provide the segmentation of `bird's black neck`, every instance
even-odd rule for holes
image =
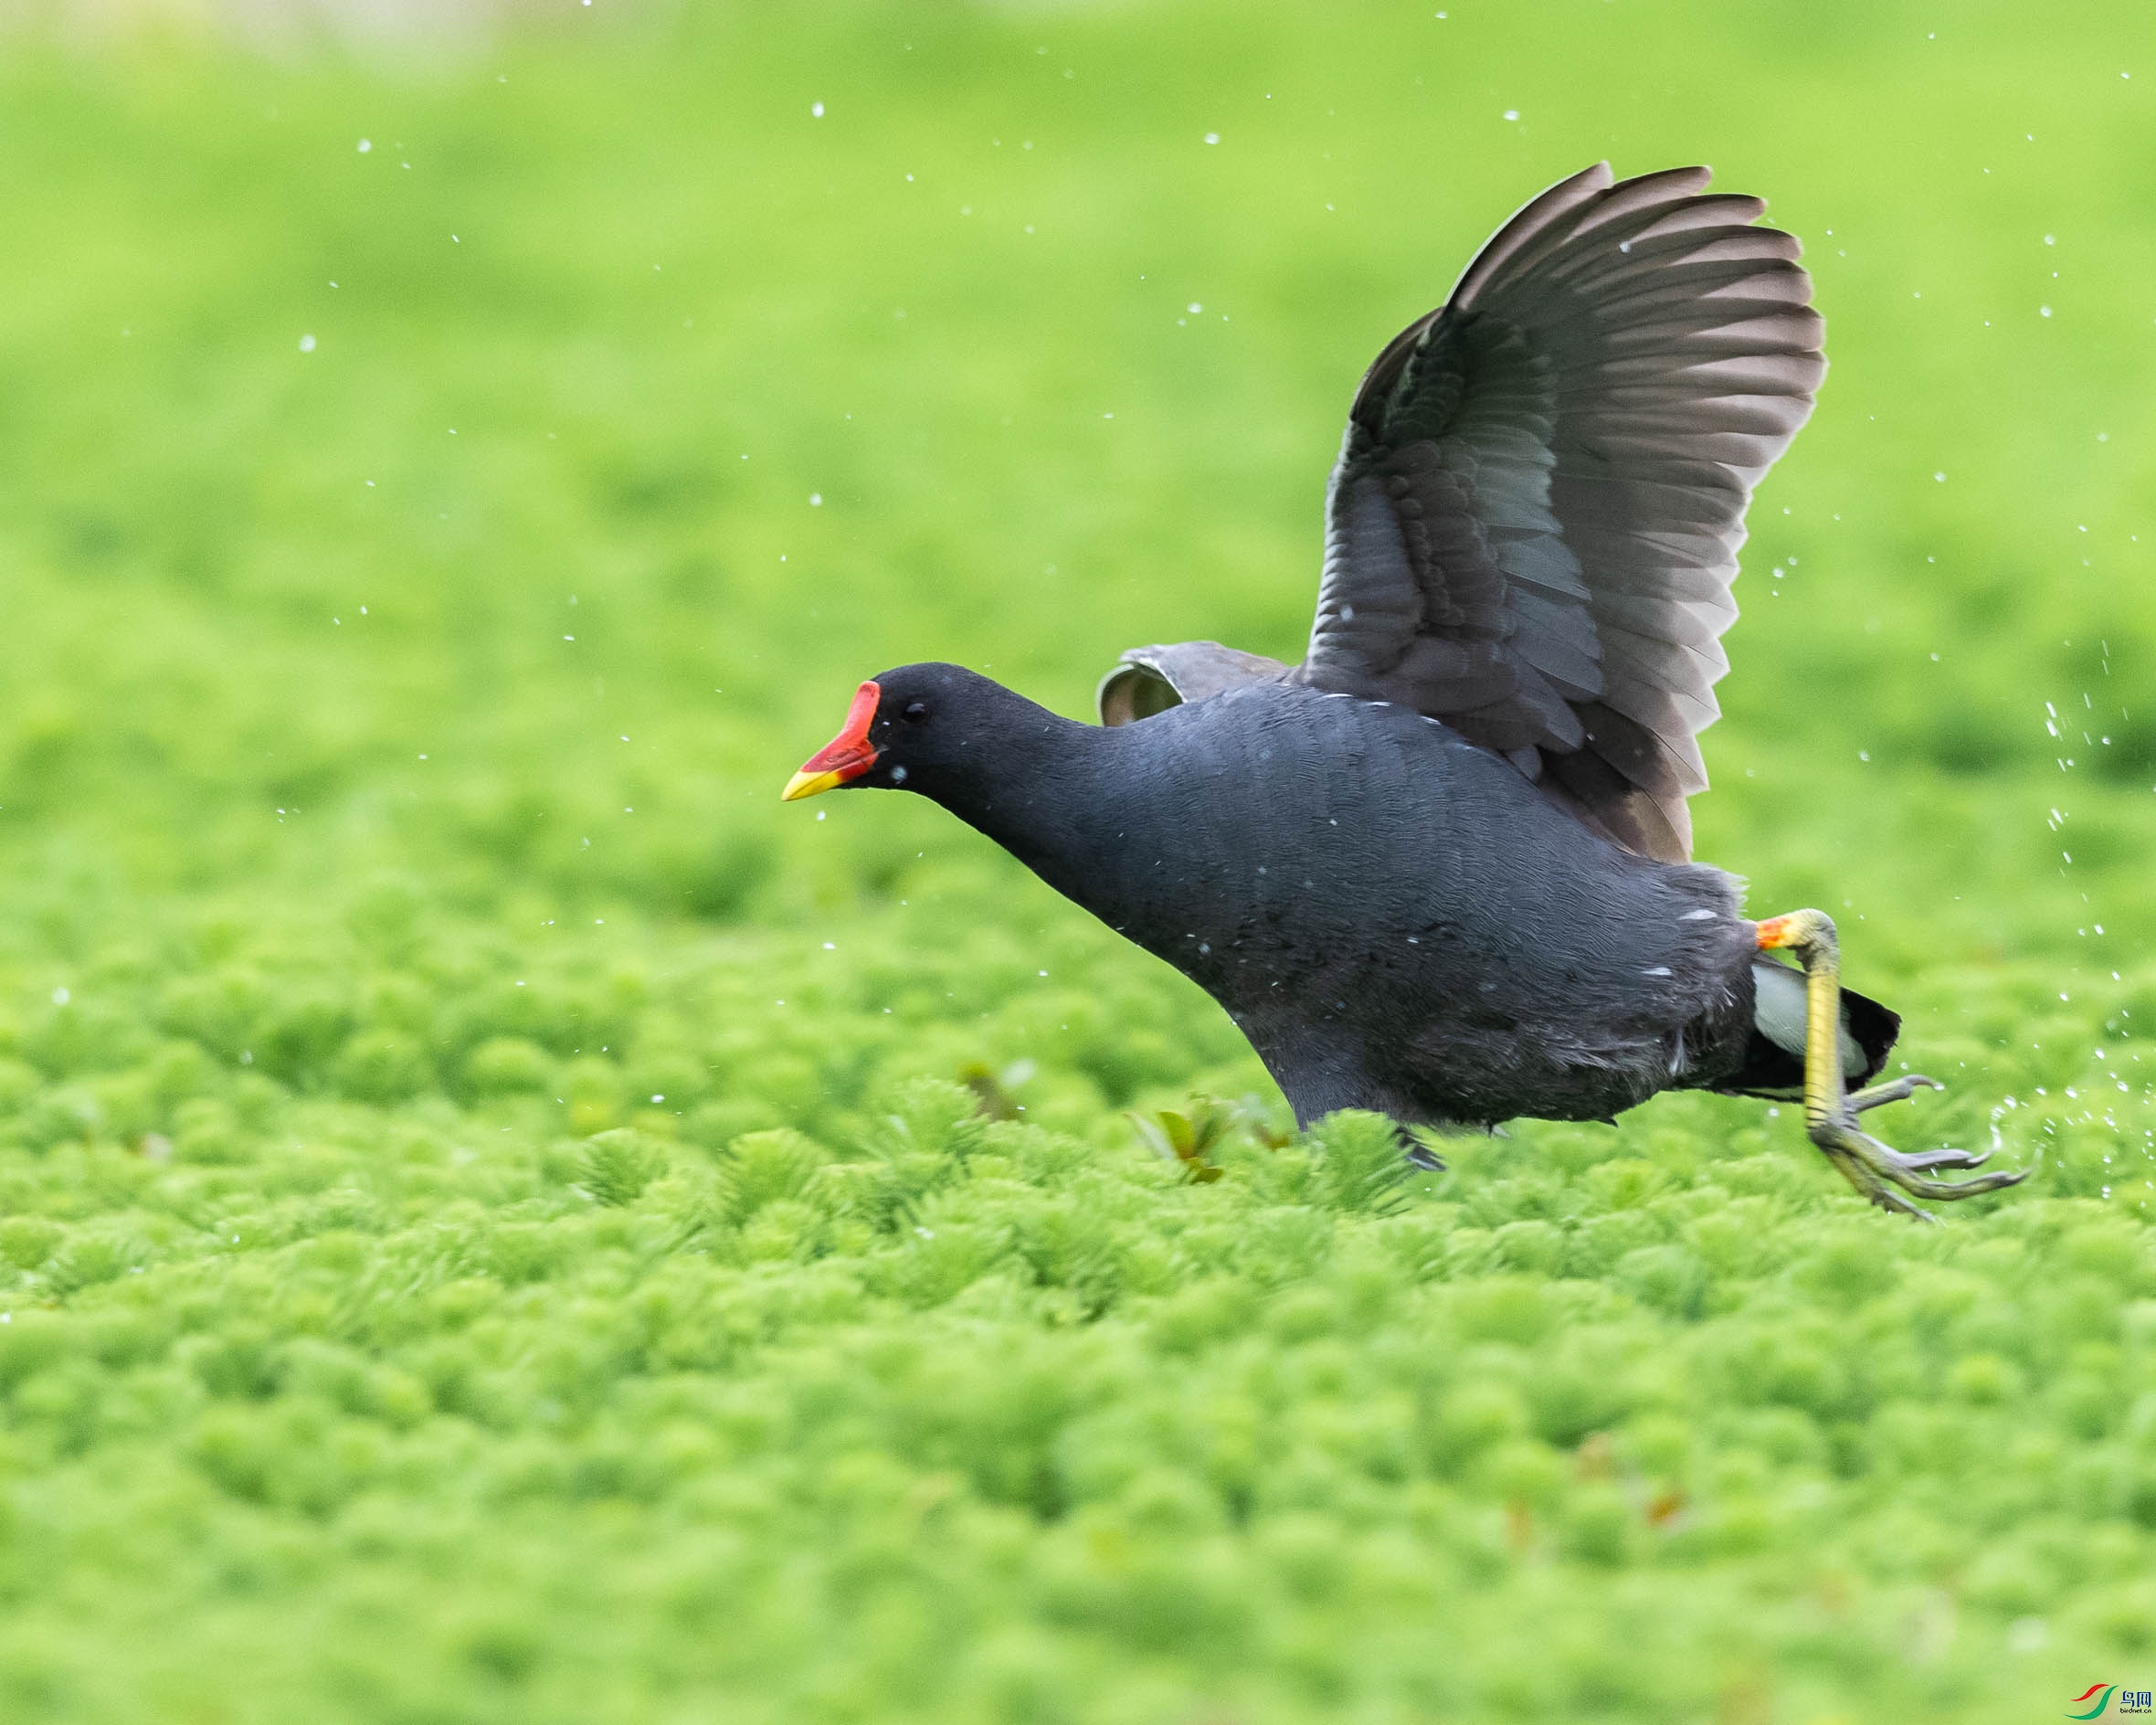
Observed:
[[[1105,759],[1116,734],[1062,718],[1012,693],[1010,714],[993,736],[932,771],[917,774],[908,785],[989,838],[1066,896],[1090,906],[1087,881],[1097,877],[1115,811]]]

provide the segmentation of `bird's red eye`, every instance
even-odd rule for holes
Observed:
[[[925,702],[914,701],[906,704],[902,711],[901,717],[905,722],[917,725],[926,722],[929,716],[929,709]]]

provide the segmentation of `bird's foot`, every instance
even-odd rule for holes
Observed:
[[[1436,1148],[1437,1133],[1428,1126],[1411,1126],[1394,1118],[1393,1132],[1404,1161],[1411,1168],[1427,1172],[1444,1172],[1449,1170],[1449,1164]]]
[[[1425,1171],[1443,1172],[1447,1170],[1449,1164],[1425,1145],[1403,1135],[1403,1146],[1405,1159],[1411,1166]]]
[[[1961,1181],[1930,1178],[1930,1169],[1974,1169],[1989,1159],[1989,1153],[1973,1153],[1950,1148],[1916,1154],[1899,1153],[1858,1129],[1855,1118],[1859,1112],[1890,1102],[1907,1099],[1918,1087],[1944,1088],[1934,1080],[1914,1074],[1846,1096],[1841,1115],[1807,1122],[1808,1136],[1858,1192],[1881,1209],[1929,1221],[1937,1220],[1910,1200],[1912,1196],[1948,1202],[2016,1184],[2026,1177],[2025,1171],[1993,1170]]]
[[[1910,1198],[1953,1201],[2019,1183],[2025,1172],[1993,1171],[1954,1182],[1929,1178],[1931,1169],[1976,1169],[1989,1157],[1946,1148],[1917,1155],[1901,1155],[1857,1128],[1858,1115],[1886,1103],[1908,1099],[1918,1087],[1943,1088],[1927,1076],[1911,1074],[1844,1095],[1839,1043],[1840,1001],[1838,938],[1832,918],[1813,908],[1769,918],[1757,925],[1760,950],[1792,950],[1804,967],[1807,1000],[1804,1096],[1807,1135],[1860,1194],[1882,1209],[1933,1222]]]

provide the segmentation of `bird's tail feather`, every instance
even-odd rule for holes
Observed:
[[[1802,1095],[1806,1009],[1805,983],[1802,972],[1763,955],[1753,961],[1755,1000],[1752,1031],[1742,1068],[1714,1087],[1724,1092],[1777,1099],[1793,1098]],[[1841,1048],[1844,1084],[1853,1088],[1869,1082],[1883,1067],[1898,1034],[1900,1016],[1876,1001],[1845,988],[1842,991]]]

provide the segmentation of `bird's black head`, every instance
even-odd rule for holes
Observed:
[[[788,801],[841,787],[902,788],[937,797],[990,756],[1029,715],[1047,719],[1041,710],[991,680],[952,664],[931,662],[899,667],[860,685],[839,736],[804,764],[781,794]]]

